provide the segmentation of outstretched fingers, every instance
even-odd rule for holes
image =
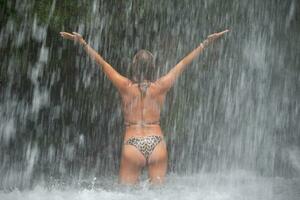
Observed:
[[[230,30],[227,29],[221,32],[215,33],[214,33],[208,36],[206,42],[207,43],[211,43],[222,36],[224,36],[222,35],[226,33]]]
[[[82,37],[79,33],[75,32],[71,32],[73,33],[73,35],[80,37]]]
[[[65,39],[74,40],[75,38],[73,34],[65,32],[60,32],[61,37],[63,37]]]
[[[229,30],[228,29],[221,32],[215,33],[214,33],[208,36],[208,38],[214,38],[215,39],[222,36],[224,34],[228,32]]]
[[[65,39],[73,40],[73,41],[81,43],[83,40],[82,36],[78,33],[76,32],[69,33],[67,32],[60,32],[61,37],[63,37]]]
[[[221,32],[217,33],[216,33],[219,37],[228,32],[230,31],[227,29]]]

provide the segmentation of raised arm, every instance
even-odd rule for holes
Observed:
[[[109,63],[105,61],[99,53],[98,53],[88,44],[86,42],[82,37],[81,35],[75,32],[73,32],[73,34],[65,32],[60,32],[60,34],[63,38],[71,40],[77,42],[84,47],[84,49],[90,57],[91,59],[95,60],[98,65],[100,66],[103,71],[112,82],[117,89],[122,92],[130,82],[130,80],[118,73]]]
[[[165,92],[169,90],[173,85],[176,80],[180,75],[186,68],[198,55],[202,53],[205,48],[215,40],[220,37],[224,34],[230,30],[225,30],[225,31],[209,35],[207,39],[196,48],[193,50],[179,62],[165,75],[158,79],[156,82],[160,87],[161,92]]]

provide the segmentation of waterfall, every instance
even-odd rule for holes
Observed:
[[[115,180],[118,173],[124,128],[119,94],[101,70],[85,53],[80,45],[61,39],[59,31],[79,32],[91,46],[99,52],[117,71],[126,76],[130,75],[132,57],[138,49],[147,49],[154,54],[156,63],[159,67],[158,75],[163,75],[190,51],[199,45],[209,34],[227,29],[231,29],[227,35],[207,48],[185,71],[167,95],[161,118],[161,126],[166,138],[169,155],[168,174],[177,180],[178,176],[188,179],[193,175],[202,177],[211,174],[214,178],[237,172],[240,174],[247,173],[272,180],[278,177],[286,179],[300,178],[300,52],[299,21],[300,3],[295,0],[284,1],[236,0],[229,1],[209,0],[173,0],[145,1],[130,0],[126,1],[94,0],[77,2],[69,0],[60,1],[39,0],[1,0],[0,21],[0,190],[27,189],[34,188],[38,185],[48,186],[55,182],[67,185],[89,180],[98,181],[106,178]]]

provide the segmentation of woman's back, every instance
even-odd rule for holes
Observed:
[[[122,98],[122,106],[124,117],[125,124],[127,128],[135,129],[139,128],[140,129],[146,129],[152,127],[159,126],[160,114],[161,109],[165,99],[165,94],[160,94],[158,88],[159,86],[155,83],[150,83],[144,92],[144,95],[139,86],[140,85],[131,83],[128,86],[126,94],[121,94]]]

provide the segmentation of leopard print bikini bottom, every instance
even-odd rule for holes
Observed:
[[[153,135],[152,136],[140,137],[132,137],[125,142],[124,144],[127,145],[132,145],[138,149],[144,156],[147,162],[149,157],[155,148],[163,139],[161,136]]]

